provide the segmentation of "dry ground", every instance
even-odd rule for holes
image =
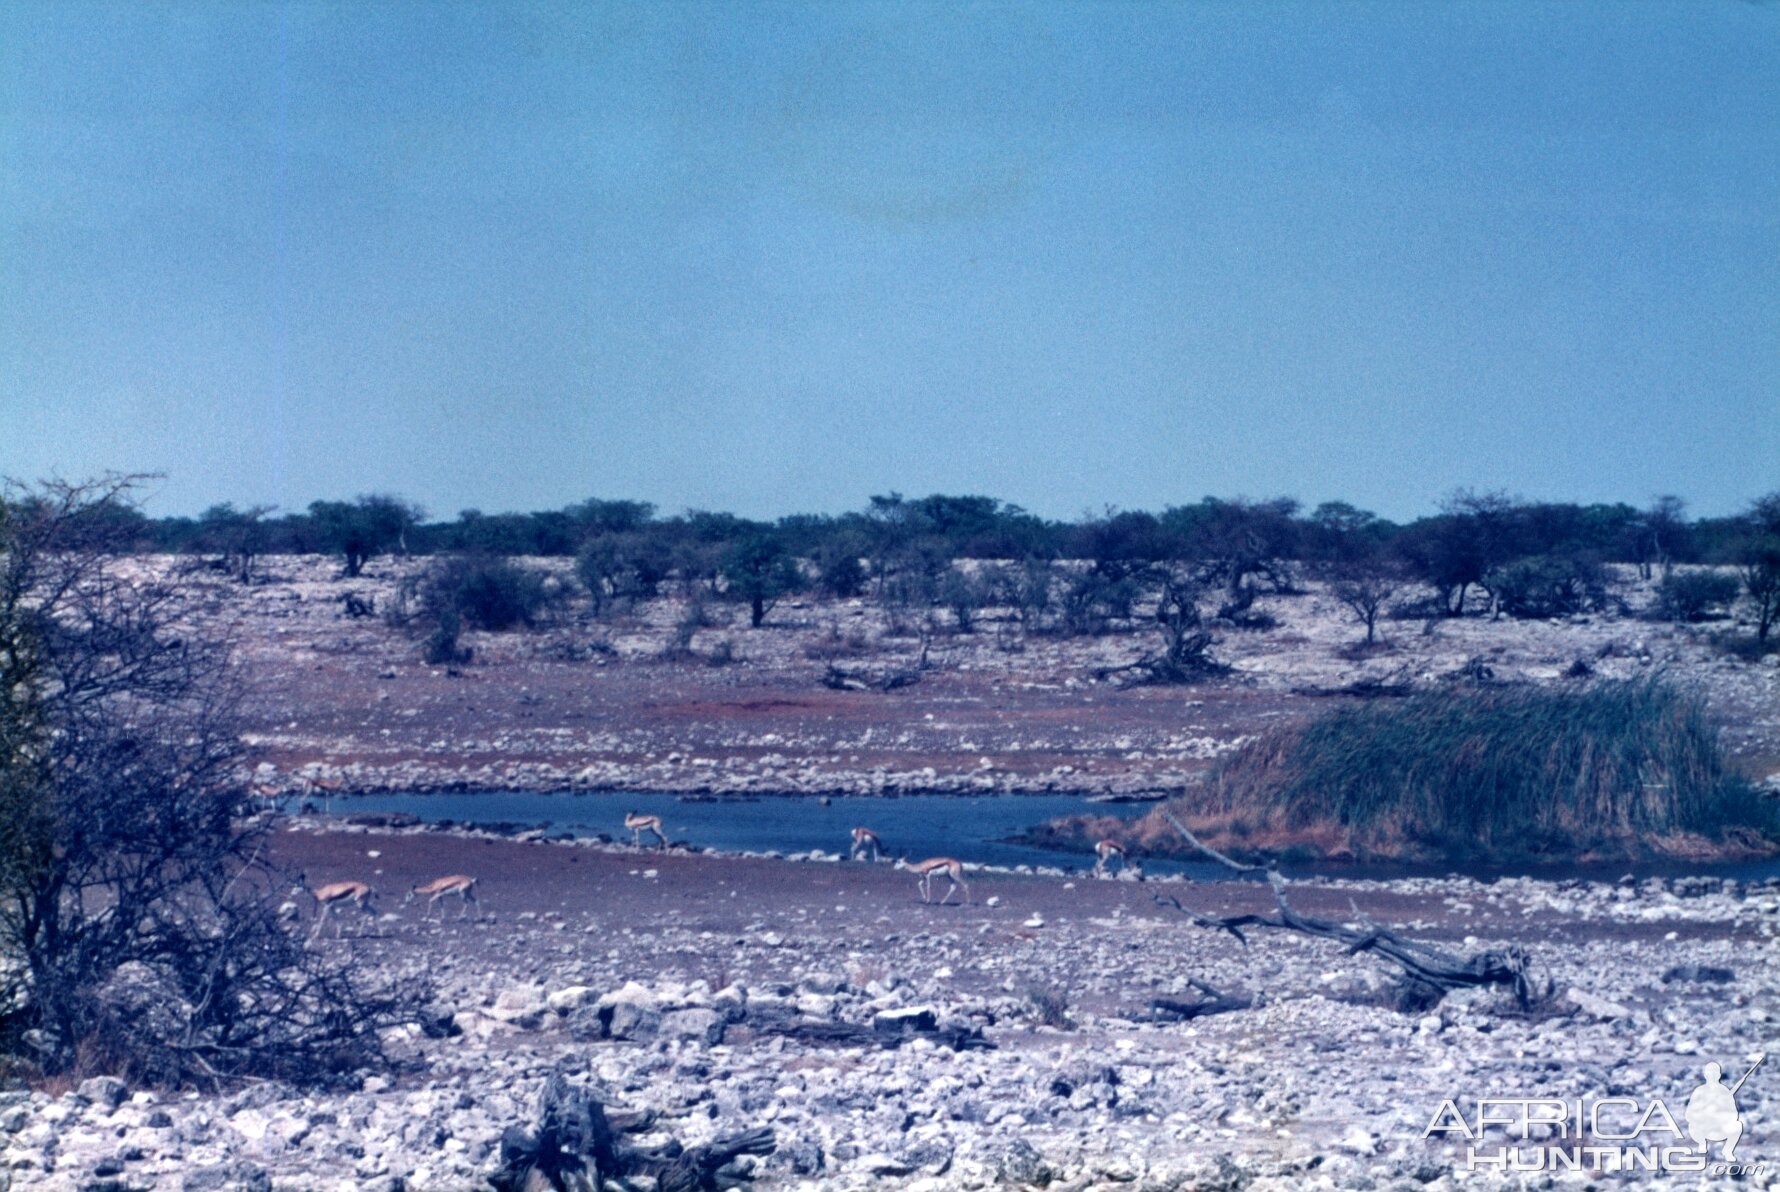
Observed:
[[[1028,634],[991,609],[975,634],[950,633],[940,613],[919,684],[884,693],[828,690],[821,682],[831,660],[853,671],[878,673],[914,665],[921,641],[893,633],[881,610],[866,601],[786,601],[756,630],[739,607],[716,604],[691,644],[695,655],[710,656],[726,641],[737,661],[725,666],[662,659],[685,602],[666,598],[602,621],[568,599],[535,631],[464,635],[475,659],[463,667],[426,666],[417,634],[385,623],[401,580],[425,561],[380,558],[357,580],[340,579],[333,559],[281,556],[265,561],[265,581],[246,588],[207,573],[205,627],[233,637],[255,692],[251,738],[280,781],[299,790],[298,773],[337,775],[354,789],[624,788],[691,792],[1170,792],[1220,754],[1283,719],[1306,717],[1329,702],[1311,693],[1374,677],[1432,684],[1478,658],[1503,679],[1554,683],[1579,658],[1606,678],[1661,672],[1706,696],[1734,759],[1758,780],[1780,768],[1780,665],[1731,657],[1708,640],[1729,625],[1676,626],[1611,615],[1532,623],[1482,618],[1383,622],[1387,645],[1373,652],[1353,650],[1363,631],[1317,583],[1303,595],[1261,598],[1259,608],[1280,621],[1273,631],[1221,630],[1215,653],[1235,668],[1228,677],[1193,688],[1121,688],[1094,675],[1153,648],[1155,635],[1140,619],[1117,633],[1077,639]],[[347,591],[375,600],[378,617],[347,619],[340,600]],[[1649,590],[1622,571],[1632,608],[1648,604]],[[529,561],[566,579],[566,560]],[[150,558],[142,566],[165,571],[178,561]]]

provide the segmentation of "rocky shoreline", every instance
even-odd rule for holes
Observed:
[[[1776,1043],[1780,886],[1701,879],[1617,884],[1433,879],[1304,883],[1294,903],[1341,916],[1362,910],[1422,938],[1460,946],[1519,943],[1532,950],[1562,993],[1547,1011],[1520,1015],[1494,994],[1454,994],[1429,1012],[1404,1014],[1381,1003],[1386,973],[1376,962],[1283,933],[1256,932],[1246,946],[1155,903],[1152,884],[1005,872],[972,874],[973,906],[922,906],[906,873],[823,857],[811,863],[493,839],[486,834],[286,826],[275,835],[280,859],[322,874],[362,873],[390,891],[448,868],[478,871],[487,891],[476,916],[427,922],[412,909],[349,926],[336,947],[391,975],[431,974],[443,1031],[406,1030],[389,1039],[398,1067],[331,1094],[262,1084],[217,1095],[160,1094],[101,1077],[68,1089],[0,1094],[0,1165],[17,1189],[471,1189],[485,1186],[503,1129],[528,1122],[544,1081],[559,1070],[617,1110],[653,1115],[638,1140],[696,1145],[735,1130],[770,1125],[777,1149],[737,1161],[767,1188],[1261,1189],[1518,1187],[1518,1179],[1464,1169],[1464,1148],[1422,1136],[1444,1100],[1489,1096],[1661,1098],[1680,1106],[1708,1058],[1738,1072]],[[1742,1152],[1767,1164],[1741,1186],[1780,1187],[1780,1082],[1757,1075],[1738,1099],[1749,1126]],[[1263,904],[1265,893],[1247,883],[1169,884],[1187,906],[1212,914]],[[1199,998],[1194,982],[1256,999],[1252,1009],[1187,1020],[1156,1006]],[[1676,1186],[1718,1186],[1704,1175],[1674,1178]]]
[[[1010,796],[1073,794],[1109,801],[1148,802],[1176,795],[1194,778],[1187,771],[1169,785],[1158,785],[1157,775],[1125,773],[1094,774],[1067,769],[1041,775],[999,773],[949,774],[932,767],[904,770],[756,770],[714,761],[698,768],[606,762],[581,765],[533,761],[499,760],[469,767],[411,761],[388,763],[361,761],[305,763],[293,772],[261,772],[255,781],[284,797],[314,797],[318,780],[358,794],[428,794],[490,792],[564,793],[621,790],[652,794],[721,797],[751,796],[838,797],[899,795]]]

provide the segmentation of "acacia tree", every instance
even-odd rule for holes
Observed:
[[[346,577],[357,578],[370,558],[394,549],[405,549],[405,535],[424,515],[420,508],[394,496],[373,494],[360,496],[353,502],[316,501],[309,506],[309,513],[318,535],[327,550],[343,555]]]
[[[1337,568],[1330,593],[1346,607],[1366,629],[1365,645],[1370,646],[1376,642],[1376,623],[1386,604],[1401,588],[1401,572],[1388,560],[1381,557],[1362,561],[1354,561]]]
[[[133,478],[115,477],[84,484],[9,485],[0,501],[0,915],[0,950],[11,962],[0,975],[0,1041],[11,1055],[46,1072],[95,1069],[162,1083],[216,1082],[242,1074],[313,1080],[378,1060],[378,1031],[415,1014],[420,989],[369,991],[353,969],[310,951],[280,923],[275,910],[286,883],[265,864],[266,827],[245,815],[236,687],[225,647],[194,636],[184,589],[122,572],[104,514],[130,502]]]
[[[1222,586],[1228,604],[1240,600],[1252,576],[1265,582],[1277,593],[1292,591],[1295,581],[1290,560],[1297,552],[1297,526],[1293,519],[1299,505],[1295,499],[1283,497],[1262,501],[1206,499],[1198,505],[1165,510],[1162,521],[1184,537],[1190,557],[1196,562],[1202,584]]]
[[[1640,576],[1646,580],[1651,579],[1653,563],[1659,564],[1665,577],[1670,574],[1676,557],[1685,541],[1687,526],[1685,516],[1686,504],[1679,496],[1664,495],[1654,498],[1650,505],[1637,519],[1634,544]]]
[[[723,569],[728,594],[750,605],[750,626],[758,628],[781,597],[800,588],[802,580],[797,564],[777,538],[766,534],[760,534],[743,540],[729,551]]]
[[[1780,489],[1754,501],[1747,513],[1748,537],[1740,552],[1742,577],[1745,591],[1754,606],[1758,642],[1765,643],[1780,614]]]
[[[215,552],[221,556],[222,564],[237,581],[245,585],[252,582],[255,564],[259,555],[266,550],[269,534],[263,519],[276,508],[271,505],[255,505],[239,510],[230,502],[209,507],[200,517],[196,544],[201,550]]]
[[[1478,493],[1462,488],[1441,501],[1440,515],[1415,523],[1396,539],[1396,547],[1416,577],[1437,591],[1445,615],[1463,616],[1467,591],[1473,586],[1484,586],[1485,578],[1514,556],[1514,536],[1520,503],[1503,492]]]

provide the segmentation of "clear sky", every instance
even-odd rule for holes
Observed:
[[[0,7],[0,474],[76,478],[104,469],[165,471],[150,512],[397,492],[437,515],[556,507],[594,495],[761,515],[860,508],[870,493],[982,492],[1058,517],[1235,495],[1344,499],[1397,518],[1422,513],[1459,484],[1583,502],[1684,494],[1697,514],[1727,513],[1780,484],[1780,9],[1774,3],[815,3],[110,3],[10,0]]]

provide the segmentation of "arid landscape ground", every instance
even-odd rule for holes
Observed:
[[[1730,756],[1757,780],[1780,769],[1780,666],[1727,654],[1709,641],[1726,623],[1680,626],[1599,614],[1553,622],[1479,618],[1383,621],[1384,648],[1356,651],[1364,629],[1316,582],[1302,594],[1259,598],[1277,629],[1221,631],[1214,654],[1234,667],[1229,677],[1194,687],[1125,687],[1096,675],[1156,647],[1141,618],[1123,633],[1069,638],[1025,634],[990,610],[973,634],[931,633],[919,682],[887,692],[832,690],[822,683],[830,665],[862,675],[914,668],[924,641],[913,633],[896,635],[873,602],[788,599],[756,630],[741,609],[714,603],[686,661],[663,659],[685,602],[662,598],[623,615],[593,621],[571,603],[534,631],[463,636],[474,658],[458,668],[424,664],[417,637],[394,630],[382,618],[419,562],[383,559],[349,582],[323,557],[279,557],[266,561],[267,582],[244,588],[218,576],[211,581],[213,625],[233,637],[257,695],[251,737],[280,784],[300,794],[302,775],[342,779],[349,790],[626,789],[696,793],[1175,793],[1221,754],[1282,720],[1316,714],[1339,688],[1371,679],[1434,686],[1480,659],[1499,680],[1556,683],[1578,659],[1602,679],[1661,672],[1707,698]],[[1633,610],[1649,605],[1649,585],[1620,568],[1623,598]],[[372,601],[380,615],[349,619],[341,610],[347,592]],[[562,560],[531,562],[568,578]],[[728,642],[729,665],[706,664]]]
[[[218,1095],[168,1095],[106,1079],[0,1095],[1,1165],[15,1188],[471,1189],[486,1186],[506,1127],[529,1124],[545,1078],[559,1070],[618,1109],[653,1113],[640,1140],[690,1145],[763,1124],[776,1132],[772,1155],[739,1161],[766,1188],[1379,1189],[1647,1184],[1650,1174],[1612,1175],[1598,1155],[1582,1173],[1469,1171],[1463,1138],[1425,1135],[1445,1100],[1471,1116],[1480,1097],[1661,1100],[1679,1114],[1708,1060],[1738,1075],[1776,1047],[1780,883],[1705,879],[1482,882],[1463,877],[1302,883],[1293,907],[1332,919],[1371,920],[1459,954],[1522,946],[1557,996],[1531,1013],[1497,990],[1462,991],[1421,1012],[1389,1005],[1390,965],[1324,941],[1259,928],[1244,942],[1183,915],[1265,912],[1273,902],[1260,883],[1097,880],[1078,873],[971,871],[972,905],[924,906],[910,874],[827,856],[780,860],[423,830],[374,831],[336,819],[302,817],[275,824],[275,858],[312,881],[363,879],[383,892],[374,916],[348,917],[317,942],[385,973],[430,975],[443,1038],[407,1030],[388,1041],[399,1066],[336,1094],[258,1083]],[[757,630],[742,615],[699,631],[689,659],[662,658],[683,607],[666,599],[612,620],[588,621],[570,605],[532,632],[466,635],[469,663],[426,666],[414,635],[341,609],[347,591],[389,610],[410,562],[383,560],[350,582],[325,558],[273,558],[260,585],[212,580],[202,633],[227,632],[247,670],[258,777],[272,788],[318,798],[314,778],[354,791],[615,789],[723,793],[1005,792],[1171,793],[1255,733],[1329,705],[1330,691],[1369,677],[1436,685],[1480,658],[1500,680],[1557,683],[1578,658],[1605,678],[1661,671],[1707,698],[1733,759],[1758,781],[1780,768],[1780,666],[1723,654],[1701,628],[1599,616],[1557,623],[1478,619],[1386,622],[1388,649],[1354,652],[1362,631],[1322,590],[1263,600],[1279,628],[1219,634],[1230,675],[1197,687],[1124,689],[1094,676],[1150,648],[1145,628],[1094,638],[1023,637],[991,615],[975,634],[931,633],[919,682],[882,693],[825,687],[831,663],[853,675],[915,667],[922,639],[891,635],[873,605],[787,601]],[[1780,1187],[1780,1079],[1769,1060],[1738,1093],[1749,1172],[1666,1174],[1670,1187]],[[438,924],[399,899],[408,886],[451,872],[477,877],[480,903]],[[1523,1141],[1492,1125],[1477,1149],[1550,1165],[1573,1140],[1547,1124]],[[1229,1013],[1183,1016],[1209,989],[1252,1003]]]

